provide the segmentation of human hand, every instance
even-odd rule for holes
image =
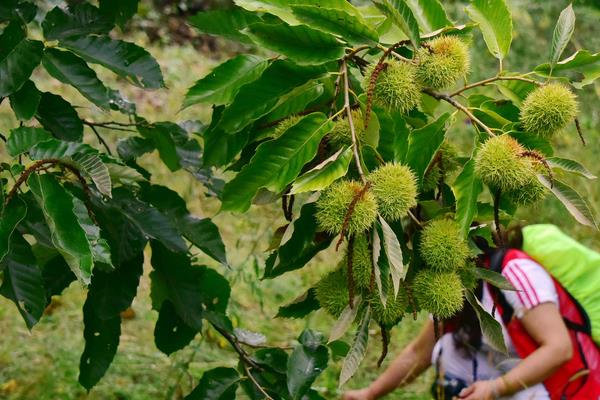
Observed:
[[[494,399],[498,397],[500,393],[499,389],[501,384],[498,380],[486,380],[484,381],[478,381],[474,383],[460,392],[459,397],[462,400],[490,400]]]
[[[342,397],[342,400],[375,400],[376,398],[369,388],[367,388],[369,387],[357,390],[351,390],[344,393]]]

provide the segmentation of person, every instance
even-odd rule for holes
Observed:
[[[418,335],[393,361],[383,374],[366,388],[348,391],[342,395],[342,400],[375,400],[409,383],[433,364],[436,369],[436,377],[432,390],[433,398],[440,399],[486,400],[500,398],[520,400],[595,400],[600,399],[600,354],[589,333],[576,328],[586,320],[585,315],[573,305],[574,301],[543,267],[517,248],[493,252],[488,248],[481,259],[489,268],[491,263],[511,283],[515,290],[498,289],[488,284],[480,284],[476,291],[484,309],[495,317],[501,325],[508,354],[495,350],[482,334],[476,314],[469,305],[449,321],[441,322],[438,328],[442,333],[437,340],[433,319],[428,320]]]

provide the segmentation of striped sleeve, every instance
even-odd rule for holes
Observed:
[[[503,293],[508,303],[512,306],[515,311],[515,315],[520,318],[529,310],[542,303],[551,302],[558,304],[558,295],[552,279],[548,272],[540,265],[534,261],[529,259],[514,259],[507,263],[502,273],[507,280],[515,287],[516,291],[511,291],[503,290]]]

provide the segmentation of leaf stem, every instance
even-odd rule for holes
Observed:
[[[447,102],[462,112],[475,124],[479,125],[489,136],[494,137],[496,136],[489,127],[480,120],[467,108],[447,94],[438,93],[430,89],[427,88],[422,90],[422,92],[427,94],[434,98],[439,100],[443,100]]]
[[[249,354],[241,347],[238,339],[232,334],[224,329],[220,327],[216,324],[211,322],[211,324],[215,330],[221,334],[230,344],[238,355],[240,360],[244,365],[245,372],[247,376],[252,382],[257,389],[264,395],[266,399],[273,400],[264,389],[256,380],[251,373],[250,367],[260,370],[263,370],[257,363],[252,360]]]
[[[356,132],[351,109],[349,91],[349,85],[348,70],[346,60],[342,60],[341,67],[341,72],[343,76],[344,98],[344,108],[346,112],[351,133],[351,137],[353,146],[353,152],[355,161],[360,178],[363,184],[367,183],[364,172],[362,168],[359,149],[359,145]]]
[[[498,75],[493,77],[476,82],[466,85],[462,88],[455,91],[449,94],[450,97],[454,97],[466,91],[476,87],[485,86],[496,81],[503,81],[501,80],[510,81],[522,81],[534,84],[539,86],[539,85],[543,84],[535,80],[526,78],[522,76],[502,76]]]

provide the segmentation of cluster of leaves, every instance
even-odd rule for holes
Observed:
[[[228,260],[217,228],[210,219],[192,216],[178,193],[151,183],[151,175],[135,159],[154,150],[170,171],[185,170],[205,184],[208,193],[221,199],[222,211],[245,213],[252,205],[281,201],[287,224],[276,231],[263,278],[272,279],[305,266],[316,254],[330,247],[335,238],[316,223],[316,194],[343,177],[365,183],[367,175],[385,163],[404,164],[414,173],[420,194],[407,217],[391,222],[381,217],[367,230],[372,271],[382,300],[388,293],[381,283],[389,280],[397,293],[403,280],[410,282],[425,264],[417,251],[421,229],[430,220],[453,217],[464,240],[473,235],[492,237],[491,219],[499,232],[516,210],[515,204],[496,195],[490,204],[474,165],[479,146],[490,137],[510,135],[547,167],[592,177],[579,163],[554,156],[550,139],[522,131],[518,110],[529,93],[542,83],[529,76],[559,80],[578,88],[595,80],[600,56],[583,50],[560,60],[573,30],[574,13],[566,8],[557,24],[550,61],[527,74],[516,74],[501,69],[512,39],[512,18],[503,0],[473,0],[467,12],[475,24],[457,25],[448,18],[439,0],[377,0],[357,8],[345,0],[237,0],[234,9],[202,12],[189,20],[202,33],[224,36],[248,46],[249,51],[224,62],[188,90],[183,107],[202,103],[214,105],[209,126],[197,129],[197,124],[146,121],[117,90],[107,87],[88,64],[102,66],[144,90],[162,88],[163,80],[159,65],[142,47],[111,37],[115,25],[123,26],[136,11],[137,1],[99,0],[98,7],[85,2],[52,9],[44,15],[31,1],[9,0],[0,5],[0,99],[9,102],[20,124],[3,137],[6,153],[0,177],[0,268],[3,272],[0,293],[13,301],[30,329],[41,317],[48,302],[76,279],[90,288],[83,308],[86,344],[80,366],[80,382],[89,389],[100,380],[111,363],[119,343],[121,313],[132,303],[142,271],[145,247],[151,247],[152,305],[158,313],[154,342],[167,355],[185,347],[207,323],[225,337],[240,358],[239,368],[219,368],[206,372],[188,399],[230,399],[240,387],[253,399],[317,399],[322,397],[310,387],[334,354],[346,354],[340,384],[353,376],[366,352],[372,312],[369,299],[351,296],[328,340],[316,332],[305,330],[291,353],[277,347],[248,351],[257,338],[233,327],[227,316],[230,285],[216,270],[197,264],[192,251],[195,247],[225,266]],[[501,62],[498,75],[447,94],[420,87],[418,105],[397,111],[373,102],[373,85],[360,85],[360,81],[374,82],[392,58],[408,65],[436,37],[456,36],[467,42],[477,24],[491,53]],[[129,122],[98,122],[81,119],[76,107],[58,95],[36,89],[35,68],[43,68],[51,77],[76,89],[98,108],[126,115]],[[436,112],[442,103],[471,120],[474,146],[470,156],[456,159],[461,171],[455,178],[445,171],[444,153],[453,114]],[[540,173],[540,179],[581,223],[596,226],[585,200],[564,183]],[[295,301],[281,308],[278,317],[301,318],[320,307],[313,287]],[[464,295],[480,318],[484,332],[497,347],[503,347],[499,325],[482,308],[471,291]],[[115,155],[101,137],[102,130],[131,131],[136,135],[118,142]],[[328,136],[339,122],[347,123],[350,141],[333,146]],[[355,320],[360,321],[351,346],[339,341]],[[212,176],[215,167],[236,173],[226,185]],[[501,286],[506,284],[497,276],[475,269],[476,276]],[[486,85],[495,85],[499,92],[465,95]],[[338,241],[355,240],[342,229]],[[36,40],[40,26],[45,41]],[[434,185],[425,184],[435,171]],[[352,251],[347,251],[351,276]],[[359,141],[355,127],[364,128]],[[353,218],[350,204],[345,218]],[[381,331],[385,339],[390,325]],[[474,220],[480,228],[469,229]]]
[[[212,123],[203,134],[208,164],[238,172],[225,186],[221,198],[223,211],[245,213],[251,205],[281,200],[284,215],[290,222],[276,230],[274,244],[265,264],[264,278],[271,279],[304,267],[316,254],[347,239],[350,246],[342,258],[342,269],[334,266],[323,282],[279,310],[279,317],[301,318],[323,306],[339,317],[329,338],[335,342],[357,321],[357,330],[342,367],[340,385],[350,378],[367,351],[368,330],[378,302],[371,296],[355,290],[361,283],[352,280],[353,241],[366,239],[372,266],[369,292],[377,292],[385,309],[386,296],[395,296],[402,285],[410,285],[422,269],[438,279],[433,267],[418,250],[423,228],[433,221],[452,219],[466,244],[475,235],[502,245],[504,230],[519,206],[552,193],[578,221],[593,228],[597,226],[589,206],[574,189],[557,179],[563,171],[595,179],[579,162],[554,156],[552,136],[568,124],[576,129],[576,104],[569,93],[598,79],[598,58],[585,49],[562,59],[574,28],[575,16],[571,5],[562,12],[555,29],[549,61],[528,72],[512,72],[502,68],[512,41],[512,17],[504,0],[472,1],[466,11],[472,22],[460,25],[451,21],[438,0],[377,0],[361,6],[335,0],[255,1],[237,0],[232,10],[202,12],[189,20],[202,33],[217,35],[246,45],[251,49],[267,49],[268,53],[252,51],[225,61],[189,90],[183,105],[213,104]],[[438,88],[421,84],[417,106],[398,98],[376,101],[387,93],[399,96],[407,93],[382,87],[379,78],[400,63],[417,66],[435,50],[435,38],[455,37],[468,44],[478,27],[492,56],[498,60],[498,74],[487,79],[452,88],[445,76]],[[419,185],[418,204],[398,221],[372,216],[362,198],[370,192],[369,174],[391,163],[410,167]],[[476,165],[482,144],[497,137],[510,144],[515,169],[521,168],[536,192],[530,197],[505,194]],[[484,311],[471,289],[475,280],[482,279],[506,289],[509,285],[499,276],[459,260],[465,267],[462,295],[480,320],[484,335],[500,350],[505,349],[499,325]],[[532,129],[533,108],[534,95],[541,98],[556,89],[568,95],[567,108],[548,100],[549,108],[557,106],[560,122],[543,134]],[[321,209],[336,210],[336,204],[346,204],[345,218],[336,217],[337,231],[321,223],[319,193],[323,191]],[[473,135],[465,137],[451,137],[452,127],[464,121],[464,116]],[[466,156],[455,156],[451,143],[473,142]],[[329,290],[345,291],[326,303],[319,304],[320,293]],[[347,179],[355,182],[346,186],[356,194],[341,200],[342,183]],[[408,293],[408,311],[422,308]],[[443,160],[450,159],[457,175],[445,170]],[[340,124],[345,126],[346,141],[340,139]],[[390,326],[385,326],[381,333],[385,343]],[[289,205],[301,203],[297,216]],[[385,281],[393,282],[394,290],[389,294]],[[346,298],[345,309],[333,302]],[[361,217],[371,221],[358,228]],[[423,273],[419,288],[430,277]],[[451,92],[439,91],[450,85]]]

